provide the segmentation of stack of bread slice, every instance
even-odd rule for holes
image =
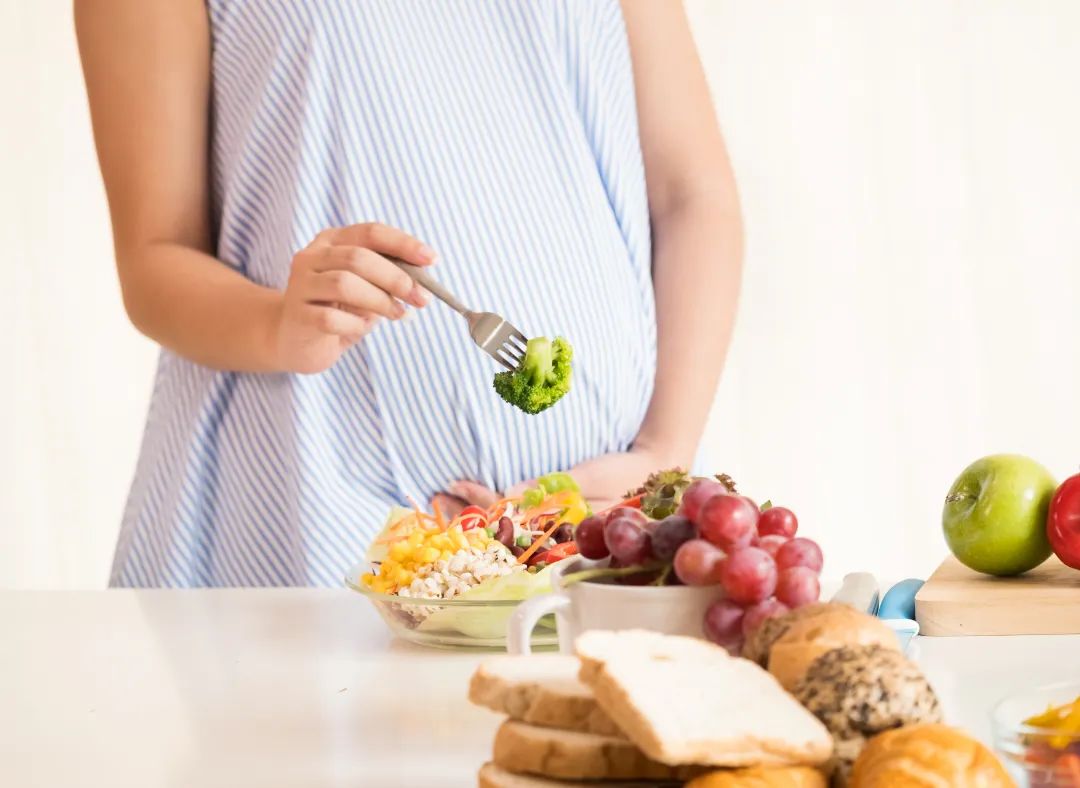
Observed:
[[[758,786],[822,788],[826,780],[817,767],[827,762],[833,749],[829,732],[761,667],[701,640],[637,631],[596,631],[583,634],[575,644],[576,655],[499,656],[486,661],[475,672],[470,687],[470,700],[508,716],[496,734],[491,761],[482,767],[479,777],[480,788],[532,788],[578,786],[691,785],[695,788],[732,788]]]

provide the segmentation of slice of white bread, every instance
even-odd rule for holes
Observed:
[[[535,726],[508,719],[497,731],[493,748],[492,762],[504,770],[519,774],[529,774],[559,780],[685,780],[701,774],[704,769],[692,766],[669,766],[650,759],[626,739]]]
[[[824,726],[779,685],[775,678],[753,662],[729,656],[725,650],[702,641],[643,632],[592,632],[581,635],[575,646],[583,663],[580,678],[593,690],[601,707],[619,724],[631,741],[653,760],[669,764],[702,764],[732,767],[758,765],[819,765],[829,760],[833,740]]]
[[[592,692],[578,679],[579,663],[577,658],[567,655],[503,656],[486,659],[477,669],[470,682],[469,701],[530,724],[619,737],[625,736],[608,715],[601,710]]]
[[[575,642],[575,652],[580,661],[579,679],[588,685],[593,674],[598,671],[607,660],[619,654],[666,659],[694,659],[700,657],[719,659],[728,656],[727,651],[699,638],[683,636],[663,635],[647,630],[629,630],[617,631],[591,630],[580,635]]]
[[[574,781],[552,780],[531,775],[516,774],[489,762],[482,766],[478,775],[478,788],[663,788],[667,787],[676,788],[682,785],[682,782],[659,781],[607,781],[600,783],[593,781]]]

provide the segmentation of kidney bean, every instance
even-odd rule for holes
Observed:
[[[509,517],[504,516],[499,520],[495,538],[504,545],[509,548],[513,548],[513,536],[514,532],[513,523]]]
[[[573,531],[573,527],[568,523],[563,523],[556,529],[552,535],[552,537],[556,543],[564,543],[570,541],[574,538]]]

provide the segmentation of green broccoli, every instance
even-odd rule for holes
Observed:
[[[494,378],[494,388],[505,401],[530,414],[536,414],[548,408],[566,394],[570,387],[572,372],[572,348],[566,340],[560,337],[552,341],[543,337],[528,340],[525,355],[517,370],[497,373]]]

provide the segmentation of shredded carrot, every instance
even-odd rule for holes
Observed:
[[[444,519],[438,504],[437,500],[433,500],[432,504],[435,520],[441,530],[445,531],[448,527]]]
[[[379,538],[374,541],[380,544],[390,543],[403,538],[412,530],[416,528],[427,531],[434,530],[428,525],[436,523],[432,516],[418,510],[401,518],[388,528],[385,536]]]
[[[525,563],[554,532],[560,526],[557,517],[552,525],[527,548],[517,559],[517,563]]]
[[[516,503],[521,499],[507,497],[495,501],[487,510],[488,522],[497,522],[505,513],[508,505],[512,503]]]

